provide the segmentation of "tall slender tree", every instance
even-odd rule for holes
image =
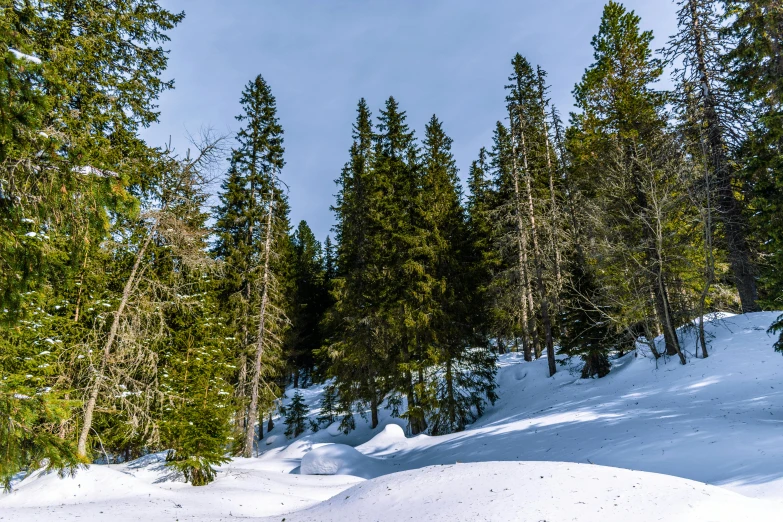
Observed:
[[[513,72],[509,79],[507,102],[510,121],[512,153],[512,177],[514,185],[514,196],[517,204],[518,228],[529,227],[531,252],[538,305],[542,322],[550,376],[556,374],[556,367],[552,315],[550,307],[550,293],[547,287],[545,262],[542,246],[542,232],[539,219],[540,210],[536,208],[535,201],[544,200],[534,193],[534,178],[540,178],[542,173],[548,178],[551,166],[549,138],[545,123],[546,113],[543,94],[542,74],[537,75],[527,60],[518,54],[512,60]]]
[[[372,168],[375,161],[374,132],[371,113],[363,98],[358,104],[356,121],[353,127],[353,143],[350,150],[350,158],[337,182],[339,189],[336,203],[333,208],[337,219],[335,230],[337,243],[336,262],[337,268],[332,291],[335,302],[326,319],[329,335],[324,352],[331,362],[329,374],[336,379],[338,392],[343,403],[349,405],[359,401],[369,405],[371,413],[371,427],[375,428],[379,421],[378,412],[384,398],[390,389],[389,368],[392,355],[386,328],[381,315],[381,304],[389,297],[382,285],[389,276],[384,260],[387,237],[382,228],[382,205],[390,189]],[[348,414],[345,425],[347,430],[353,425],[352,417]]]
[[[473,256],[464,211],[461,204],[461,192],[456,165],[451,150],[452,140],[445,133],[439,120],[434,115],[425,128],[422,156],[421,213],[425,235],[422,269],[428,274],[426,296],[418,312],[426,317],[422,330],[417,334],[417,341],[432,360],[424,360],[419,363],[438,368],[423,394],[424,412],[430,420],[430,433],[437,434],[459,431],[481,414],[486,401],[494,402],[496,395],[494,391],[495,359],[488,350],[485,339],[471,328],[472,309],[479,305],[475,301],[477,293],[476,282],[468,267]],[[429,368],[426,374],[433,374]]]
[[[284,165],[283,130],[277,118],[276,101],[267,82],[260,76],[248,83],[240,100],[244,112],[236,118],[245,125],[236,135],[237,145],[232,152],[229,173],[220,193],[221,204],[216,210],[216,234],[215,255],[225,262],[227,271],[222,290],[224,307],[234,318],[238,358],[237,393],[244,406],[244,414],[238,426],[242,428],[242,455],[249,458],[253,454],[259,410],[269,407],[276,398],[271,380],[281,365],[283,336],[288,323],[288,292],[290,285],[290,269],[289,208],[280,177]],[[263,429],[259,423],[259,437]]]
[[[739,294],[742,310],[749,313],[758,309],[757,272],[748,238],[747,222],[743,213],[742,203],[737,199],[736,190],[738,178],[737,163],[731,160],[732,150],[736,151],[747,120],[747,104],[729,85],[724,58],[731,45],[721,28],[723,16],[717,0],[680,0],[678,14],[679,32],[671,38],[665,54],[668,61],[682,64],[674,70],[676,85],[674,101],[689,127],[694,142],[690,148],[708,164],[711,190],[706,196],[715,202],[715,215],[723,226],[723,235],[734,282]],[[714,279],[713,269],[707,269],[707,279]]]

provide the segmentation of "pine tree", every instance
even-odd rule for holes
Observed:
[[[564,308],[562,320],[566,332],[561,342],[560,350],[569,356],[580,356],[584,362],[581,372],[581,378],[603,377],[609,373],[611,366],[608,355],[615,346],[614,328],[609,319],[612,310],[602,309],[601,298],[597,285],[587,261],[581,253],[581,247],[577,245],[574,253],[568,256],[570,281],[564,292]]]
[[[209,231],[206,225],[209,215],[203,211],[208,198],[203,183],[193,183],[199,179],[186,179],[178,199],[172,206],[171,213],[187,226],[178,229],[156,245],[154,269],[162,280],[169,280],[174,291],[162,308],[166,332],[161,344],[157,349],[161,396],[165,397],[160,415],[161,446],[168,448],[167,463],[182,473],[192,485],[205,485],[216,478],[213,466],[227,461],[226,454],[232,432],[231,421],[233,412],[230,361],[230,345],[225,339],[230,332],[219,312],[215,280],[220,268],[207,256]]]
[[[747,222],[743,213],[742,203],[736,198],[735,189],[739,174],[731,155],[739,146],[738,137],[747,117],[747,104],[728,84],[729,79],[724,66],[724,57],[730,43],[721,30],[722,16],[716,0],[680,0],[678,15],[679,33],[670,39],[665,55],[670,62],[681,61],[683,66],[673,72],[677,83],[674,99],[684,125],[694,155],[701,158],[709,170],[704,181],[710,188],[709,193],[702,190],[705,209],[709,205],[709,230],[705,231],[710,250],[706,254],[704,301],[715,278],[711,249],[713,232],[712,217],[719,218],[735,285],[738,290],[742,308],[746,312],[756,311],[758,294],[756,282],[757,272],[748,238]],[[714,204],[715,212],[710,209]]]
[[[575,163],[594,187],[595,218],[605,230],[604,245],[613,250],[614,268],[606,273],[616,274],[617,279],[603,286],[623,294],[629,311],[639,308],[628,300],[640,295],[652,295],[655,314],[663,332],[668,355],[678,355],[682,365],[686,362],[675,331],[676,325],[668,287],[671,277],[665,236],[667,213],[661,204],[674,208],[671,189],[676,183],[668,163],[672,158],[669,138],[665,133],[665,98],[650,87],[662,74],[661,62],[651,57],[652,32],[639,30],[639,17],[611,0],[605,7],[599,31],[592,41],[596,61],[585,72],[574,92],[581,113],[573,117],[572,149]],[[633,259],[634,266],[642,266],[645,272],[639,279],[629,278],[630,266],[623,268],[624,264]]]
[[[336,277],[335,252],[335,249],[330,236],[327,235],[324,244],[323,252],[324,254],[324,272],[325,286],[329,289],[331,285],[331,281]]]
[[[490,298],[492,334],[500,343],[507,339],[517,345],[520,338],[526,362],[531,361],[534,353],[538,354],[532,292],[529,273],[527,228],[524,224],[518,184],[514,184],[514,160],[510,132],[501,122],[497,122],[493,139],[494,143],[491,153],[492,190],[489,199],[489,219],[494,224],[491,236],[491,251],[496,252],[496,257],[490,265],[492,269],[488,292]]]
[[[373,174],[385,196],[378,200],[375,241],[379,247],[374,269],[389,275],[377,278],[377,290],[382,297],[379,308],[381,316],[383,343],[391,349],[393,365],[390,370],[394,388],[408,400],[404,414],[413,435],[420,433],[427,429],[426,414],[429,407],[424,372],[432,362],[432,355],[426,351],[426,341],[422,337],[427,330],[429,318],[425,310],[431,307],[432,274],[426,271],[427,232],[421,205],[422,174],[417,143],[406,122],[406,113],[402,111],[394,98],[390,96],[378,118],[377,132],[374,137]],[[385,242],[385,248],[379,246]]]
[[[543,173],[548,176],[551,171],[551,160],[548,156],[550,150],[548,133],[545,124],[546,109],[544,102],[543,74],[539,72],[538,76],[525,58],[518,54],[512,60],[513,72],[509,79],[507,106],[510,120],[512,165],[511,172],[514,189],[518,228],[529,227],[530,242],[537,298],[542,321],[550,376],[556,372],[553,326],[550,304],[551,298],[547,286],[544,253],[541,245],[542,235],[539,217],[540,212],[536,207],[535,200],[542,200],[535,191],[538,179]]]
[[[293,305],[290,315],[291,327],[289,331],[287,356],[290,367],[294,374],[294,388],[300,386],[300,373],[305,382],[312,377],[317,365],[315,352],[323,345],[323,334],[320,326],[328,304],[325,283],[324,262],[321,246],[305,221],[301,221],[292,238],[293,245],[292,268],[294,286]]]
[[[726,4],[727,19],[732,23],[725,30],[734,45],[725,56],[726,70],[730,72],[729,85],[752,108],[751,117],[745,127],[750,129],[737,154],[737,158],[744,171],[744,184],[752,189],[746,192],[750,200],[748,206],[753,209],[751,224],[760,255],[760,300],[764,306],[779,308],[783,291],[783,219],[783,123],[783,31],[783,13],[778,2],[771,0],[728,0]]]
[[[383,242],[388,236],[381,227],[381,204],[389,190],[373,169],[375,151],[373,145],[373,129],[370,112],[363,98],[358,105],[349,162],[345,166],[338,182],[339,191],[334,210],[337,220],[335,228],[337,242],[336,265],[336,277],[332,280],[334,304],[327,316],[327,328],[331,335],[326,344],[325,355],[331,361],[329,375],[335,378],[339,395],[345,406],[344,429],[349,429],[354,425],[350,409],[354,402],[363,402],[371,406],[371,428],[378,426],[378,410],[383,399],[390,389],[389,374],[391,350],[381,317],[381,305],[387,297],[382,285],[389,277],[381,260],[386,253]]]
[[[158,182],[142,195],[143,211],[132,220],[118,222],[114,233],[125,240],[114,243],[114,293],[108,293],[105,305],[115,310],[107,317],[99,315],[91,326],[97,334],[90,341],[85,340],[81,351],[88,375],[83,384],[85,390],[84,409],[79,433],[77,451],[82,458],[89,458],[88,449],[94,421],[116,429],[114,437],[120,444],[127,443],[140,451],[149,433],[156,431],[152,401],[157,392],[157,357],[155,348],[166,328],[165,317],[160,311],[173,302],[184,307],[180,296],[186,294],[184,275],[202,269],[208,259],[204,249],[206,233],[197,203],[204,200],[203,191],[206,173],[219,149],[219,141],[207,136],[195,155],[180,159],[168,154],[162,155],[158,163]],[[104,415],[98,405],[108,403],[121,415]]]
[[[228,273],[222,285],[222,299],[224,310],[233,317],[238,359],[237,391],[244,413],[237,427],[242,429],[243,441],[242,454],[249,458],[253,451],[259,410],[268,409],[276,398],[269,391],[275,389],[266,382],[276,374],[280,365],[289,304],[287,296],[290,285],[290,243],[287,198],[281,188],[280,173],[284,165],[282,128],[277,119],[275,98],[263,77],[259,76],[245,87],[241,99],[243,113],[236,118],[245,125],[237,134],[237,146],[232,152],[230,168],[220,194],[221,204],[216,210],[216,236],[215,255],[226,264]]]
[[[286,428],[285,433],[286,437],[297,437],[306,431],[306,422],[309,409],[305,403],[303,395],[297,390],[294,394],[290,403],[285,409],[285,420]]]
[[[106,238],[110,212],[126,214],[137,204],[133,195],[153,180],[146,178],[156,170],[147,167],[154,152],[136,135],[139,129],[157,120],[156,101],[160,93],[174,86],[160,77],[167,64],[166,51],[159,45],[169,39],[165,33],[175,27],[184,16],[164,10],[155,1],[106,5],[94,0],[81,2],[55,1],[40,4],[12,2],[2,9],[3,67],[0,82],[10,97],[1,101],[0,132],[0,164],[2,182],[0,194],[0,269],[8,284],[3,284],[0,299],[9,299],[11,291],[34,288],[51,278],[59,284],[64,277],[70,279],[89,248]],[[4,232],[33,233],[46,229],[50,236],[72,239],[59,243],[57,252],[36,242],[21,242]]]
[[[479,152],[479,158],[472,162],[468,179],[468,193],[466,206],[468,239],[467,252],[470,258],[465,261],[469,268],[475,291],[475,303],[471,310],[471,323],[478,332],[487,336],[495,336],[498,331],[492,318],[489,288],[492,278],[492,272],[499,262],[498,254],[492,247],[493,228],[491,214],[493,193],[489,176],[488,153],[484,147]]]
[[[330,425],[336,420],[339,412],[339,398],[337,394],[337,388],[333,385],[326,385],[324,389],[321,400],[319,404],[319,413],[316,419],[319,424]]]
[[[419,311],[427,316],[427,321],[422,331],[418,333],[418,340],[425,353],[431,353],[432,361],[422,361],[430,368],[424,373],[431,375],[422,404],[427,408],[423,411],[430,420],[430,432],[434,434],[448,433],[460,430],[482,413],[485,400],[494,403],[496,396],[494,391],[495,359],[486,347],[486,339],[472,329],[473,308],[477,307],[477,282],[467,268],[474,257],[464,210],[461,204],[461,192],[456,165],[451,150],[452,140],[445,133],[439,120],[434,115],[425,128],[422,157],[421,213],[425,235],[422,268],[428,276],[427,297]]]

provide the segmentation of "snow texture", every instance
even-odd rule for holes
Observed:
[[[711,351],[707,360],[692,357],[698,343],[693,326],[679,331],[683,347],[690,355],[685,367],[673,359],[653,361],[643,348],[614,361],[612,371],[605,379],[581,380],[577,361],[561,365],[557,374],[549,379],[545,359],[528,363],[515,353],[500,357],[498,379],[500,400],[464,432],[441,436],[405,437],[403,421],[382,410],[380,426],[372,430],[362,415],[356,415],[357,429],[346,435],[337,429],[339,423],[292,440],[282,437],[283,421],[259,443],[260,456],[250,459],[237,458],[219,469],[216,481],[198,489],[184,483],[165,466],[163,453],[120,465],[94,465],[62,480],[55,474],[35,473],[17,484],[11,494],[0,496],[0,521],[72,520],[183,520],[217,521],[244,517],[270,521],[389,520],[425,520],[670,521],[780,521],[783,510],[783,357],[772,349],[775,339],[765,331],[780,312],[714,316],[706,326]],[[320,385],[301,390],[314,419],[324,387]]]
[[[394,474],[356,485],[331,499],[308,510],[286,516],[286,522],[316,522],[429,520],[470,521],[529,521],[638,522],[654,521],[681,522],[708,521],[714,522],[773,521],[774,505],[713,486],[669,476],[586,464],[546,462],[486,462],[431,467]]]
[[[23,60],[36,64],[40,64],[42,63],[40,59],[34,56],[23,53],[15,49],[9,47],[9,51],[13,54],[16,59]]]
[[[350,475],[367,479],[390,473],[389,467],[385,461],[369,457],[350,446],[342,444],[325,444],[317,447],[305,454],[301,461],[300,474],[305,475]]]

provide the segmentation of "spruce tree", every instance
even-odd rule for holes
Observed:
[[[146,167],[154,153],[137,135],[139,129],[157,121],[156,99],[174,84],[161,78],[167,62],[166,51],[160,45],[168,40],[166,32],[175,27],[184,15],[171,13],[156,2],[106,4],[93,0],[75,3],[59,0],[40,4],[12,2],[2,9],[3,64],[0,82],[3,94],[0,128],[0,162],[2,185],[0,189],[0,254],[5,300],[10,297],[6,290],[34,288],[51,278],[58,283],[64,278],[71,278],[90,247],[106,238],[110,213],[126,214],[136,205],[135,196],[156,170]],[[35,242],[21,242],[5,234],[6,230],[22,234],[46,229],[72,241],[60,243],[56,252]]]
[[[154,269],[173,289],[161,310],[164,315],[165,335],[157,349],[160,393],[163,397],[160,415],[161,445],[168,449],[167,464],[182,473],[187,481],[195,485],[204,485],[214,480],[215,472],[212,466],[224,463],[232,432],[231,422],[233,410],[230,362],[231,358],[230,345],[225,339],[231,332],[226,326],[226,318],[220,314],[216,291],[216,280],[221,268],[207,256],[209,231],[206,224],[209,216],[204,210],[208,196],[202,179],[184,178],[178,200],[172,206],[171,212],[183,225],[157,242]]]
[[[734,45],[724,58],[726,69],[730,72],[729,85],[752,108],[751,117],[745,128],[749,130],[736,156],[743,170],[744,186],[751,188],[745,192],[750,200],[749,206],[753,211],[751,224],[760,255],[760,301],[765,307],[779,308],[783,289],[783,205],[783,104],[783,18],[779,2],[771,0],[727,0],[726,13],[731,25],[724,29]]]
[[[488,198],[488,215],[493,226],[490,238],[490,252],[496,252],[491,266],[491,277],[488,287],[490,306],[491,335],[497,339],[499,345],[505,341],[513,342],[515,346],[521,343],[525,360],[531,361],[534,353],[538,354],[538,345],[535,334],[535,320],[528,254],[527,228],[524,224],[523,211],[519,197],[519,184],[514,184],[514,160],[510,132],[501,122],[497,122],[493,138],[493,145],[490,155],[490,167],[492,179],[492,189]]]
[[[540,194],[541,181],[543,177],[548,181],[551,170],[551,160],[548,156],[550,149],[549,138],[545,123],[546,110],[543,97],[542,73],[537,76],[527,60],[518,54],[512,59],[513,72],[509,79],[507,105],[510,120],[512,159],[511,175],[513,182],[518,228],[529,227],[530,247],[538,308],[541,315],[550,376],[556,372],[552,311],[550,307],[551,298],[546,279],[548,270],[542,246],[543,237],[540,217],[541,213],[535,201],[546,201]]]
[[[237,391],[244,413],[238,424],[244,441],[241,452],[246,458],[252,456],[259,412],[270,408],[275,399],[270,382],[279,370],[289,303],[291,246],[289,237],[288,200],[281,187],[280,174],[284,165],[282,128],[277,119],[275,98],[263,77],[259,76],[245,87],[240,100],[243,112],[237,119],[244,124],[236,137],[237,145],[232,151],[229,173],[220,193],[221,204],[216,210],[216,241],[214,252],[217,258],[225,262],[227,273],[221,288],[223,309],[233,317],[238,360]]]
[[[328,304],[325,283],[324,262],[321,246],[305,221],[301,221],[293,235],[292,274],[294,290],[290,315],[291,325],[287,342],[287,357],[290,368],[294,375],[294,388],[299,387],[301,378],[306,382],[311,380],[317,364],[315,352],[322,347],[323,339],[321,324]]]
[[[639,30],[640,18],[613,0],[605,6],[599,32],[593,39],[595,63],[586,70],[574,93],[581,112],[573,117],[572,147],[574,160],[584,179],[590,179],[594,190],[595,216],[605,231],[603,244],[614,252],[604,259],[614,258],[614,268],[604,273],[617,275],[616,281],[603,285],[624,294],[628,312],[637,309],[629,300],[645,294],[654,296],[652,306],[665,339],[667,354],[678,356],[683,365],[686,361],[676,334],[676,319],[670,299],[671,268],[667,241],[664,235],[668,213],[661,205],[663,201],[673,209],[671,190],[676,181],[667,162],[672,159],[672,151],[667,148],[671,140],[666,134],[665,97],[651,87],[662,75],[661,62],[653,58],[650,46],[652,32]],[[637,280],[628,277],[630,267],[622,268],[629,261],[643,268],[644,274]]]
[[[582,253],[581,247],[577,244],[574,248],[574,252],[567,255],[569,276],[569,283],[564,292],[564,310],[561,315],[565,333],[561,341],[560,350],[568,356],[580,356],[584,363],[581,372],[581,378],[603,377],[609,373],[611,366],[608,355],[615,347],[615,327],[608,318],[612,312],[601,304],[601,296],[590,266]]]
[[[378,410],[391,385],[389,377],[392,352],[381,313],[382,303],[388,298],[382,285],[390,278],[381,260],[386,254],[385,242],[389,236],[382,227],[381,205],[389,190],[373,169],[375,150],[373,146],[373,128],[370,111],[363,99],[358,104],[356,121],[353,127],[353,143],[350,150],[350,158],[337,182],[339,187],[337,201],[333,208],[337,219],[335,230],[337,243],[336,260],[336,275],[332,282],[332,295],[335,302],[327,316],[327,327],[331,337],[327,340],[324,354],[331,361],[329,375],[335,378],[338,392],[347,412],[343,423],[347,430],[354,425],[350,410],[353,403],[359,401],[369,405],[371,413],[371,428],[378,425]]]
[[[467,262],[474,285],[475,301],[471,311],[471,324],[484,335],[496,336],[498,331],[492,319],[489,288],[493,270],[499,261],[497,253],[492,247],[493,225],[491,215],[493,193],[489,176],[488,153],[485,148],[481,148],[478,159],[472,162],[468,179],[468,192],[466,204],[468,239],[469,244],[467,250],[470,257]]]
[[[666,52],[667,60],[683,64],[673,72],[676,83],[674,102],[684,126],[689,149],[709,167],[703,183],[710,188],[701,190],[702,207],[710,206],[706,233],[708,242],[712,243],[713,216],[722,225],[722,238],[726,248],[734,282],[739,294],[742,310],[749,313],[758,309],[757,273],[749,237],[748,224],[744,214],[743,204],[737,197],[735,188],[741,174],[731,156],[738,149],[742,129],[748,117],[747,102],[728,85],[730,79],[725,67],[725,55],[731,43],[720,26],[723,16],[717,0],[680,0],[678,14],[679,32],[670,39]],[[704,302],[715,277],[711,251],[706,253]]]
[[[309,409],[305,403],[303,395],[297,390],[294,394],[290,403],[285,409],[285,420],[286,428],[285,433],[286,437],[297,437],[306,431],[306,422]]]
[[[339,411],[339,398],[337,394],[337,388],[332,384],[325,386],[319,406],[319,413],[316,419],[318,423],[327,426],[332,424],[337,418]]]
[[[455,161],[451,151],[452,140],[445,133],[439,120],[434,115],[425,128],[421,162],[422,173],[421,208],[423,227],[427,232],[424,243],[423,269],[429,275],[427,297],[419,311],[428,317],[424,329],[417,335],[424,352],[434,354],[433,360],[423,362],[432,368],[426,372],[431,380],[425,393],[430,396],[421,402],[426,406],[425,412],[430,421],[430,433],[439,434],[462,430],[470,422],[482,413],[484,404],[487,400],[493,403],[496,397],[494,391],[495,359],[486,346],[486,339],[472,328],[473,309],[477,306],[477,283],[468,267],[474,258],[464,210],[461,204],[461,190]]]
[[[427,335],[429,318],[427,312],[433,305],[432,298],[433,274],[426,271],[428,233],[422,212],[422,172],[416,140],[406,121],[407,117],[394,98],[390,96],[380,113],[374,141],[375,148],[373,172],[382,192],[387,195],[378,201],[377,235],[373,240],[386,243],[386,248],[379,248],[375,269],[389,274],[386,278],[377,278],[378,290],[383,297],[380,307],[384,341],[391,349],[394,365],[392,375],[395,389],[407,399],[407,407],[404,414],[414,435],[422,432],[427,428],[426,413],[430,407],[426,390],[425,369],[434,362],[426,347],[427,342],[422,336]]]

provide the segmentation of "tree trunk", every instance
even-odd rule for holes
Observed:
[[[755,273],[755,267],[751,259],[751,254],[747,239],[746,227],[740,206],[735,196],[732,184],[732,172],[727,158],[726,145],[712,90],[710,75],[706,62],[703,37],[703,29],[700,24],[697,0],[688,0],[691,13],[693,42],[696,53],[698,70],[704,99],[704,109],[710,152],[710,162],[715,174],[717,188],[716,208],[723,223],[731,271],[740,299],[743,313],[758,311],[757,299],[758,295]]]
[[[562,262],[558,234],[559,213],[555,195],[554,172],[551,156],[547,121],[544,79],[540,67],[538,69],[539,93],[539,100],[542,110],[543,136],[545,143],[545,150],[548,175],[550,198],[550,235],[555,256],[554,262],[556,287],[553,295],[554,307],[559,317],[561,313],[561,308],[559,297],[562,287],[562,272],[561,268]]]
[[[157,228],[157,222],[153,226],[137,254],[130,274],[124,287],[122,297],[117,310],[114,315],[109,334],[103,349],[97,375],[95,377],[83,415],[83,423],[77,445],[77,455],[82,459],[87,459],[87,440],[92,426],[93,416],[105,371],[117,334],[122,316],[126,308],[133,289],[136,284],[136,280],[142,260]]]
[[[248,414],[248,424],[246,428],[243,456],[247,458],[252,457],[255,438],[255,426],[258,416],[259,390],[261,375],[261,367],[266,329],[266,310],[268,298],[270,280],[269,273],[270,254],[272,239],[272,221],[274,202],[273,193],[270,197],[269,209],[267,218],[263,273],[262,278],[262,290],[259,325],[256,343],[255,360],[251,386],[251,399]]]
[[[373,390],[371,402],[371,429],[375,429],[379,423],[379,402],[376,394]]]
[[[533,245],[533,254],[536,277],[536,283],[539,295],[542,320],[544,331],[549,373],[550,377],[556,373],[556,364],[551,321],[549,314],[549,303],[548,296],[543,276],[543,265],[539,246],[532,192],[531,174],[528,165],[526,145],[524,132],[520,129],[520,135],[524,165],[526,186],[528,205],[528,217],[531,227],[531,237]]]

